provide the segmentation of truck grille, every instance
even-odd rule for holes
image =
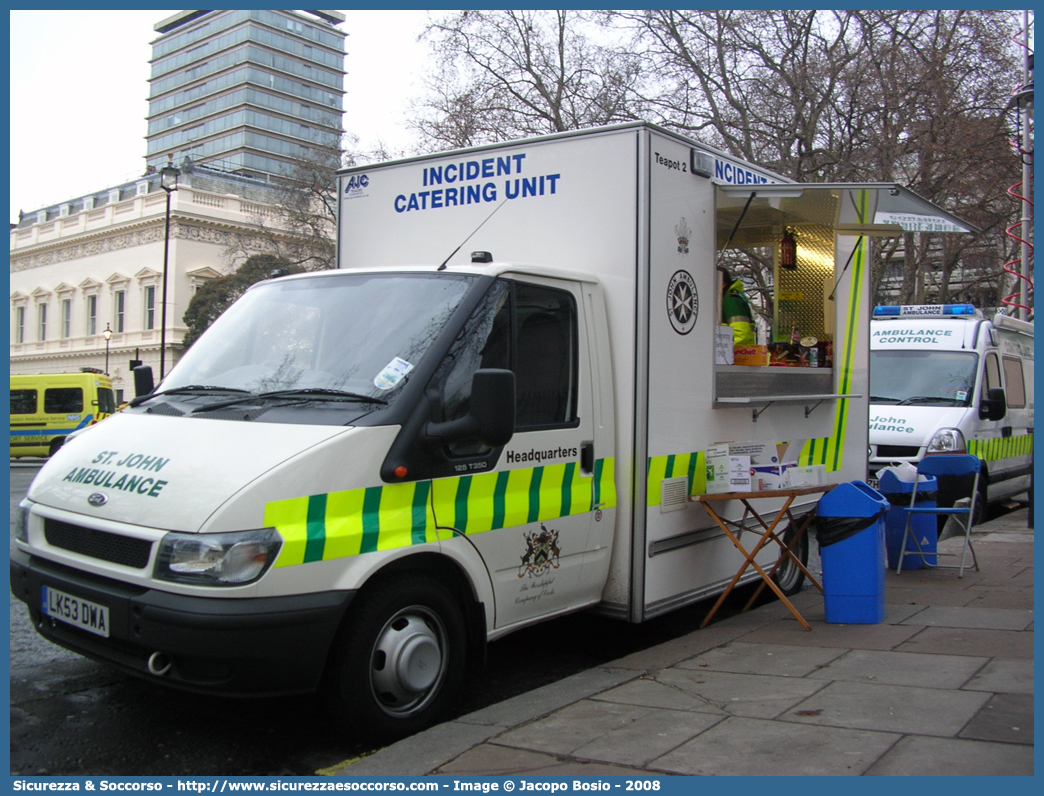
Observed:
[[[918,454],[919,450],[919,446],[883,445],[877,445],[877,457],[892,457],[915,458]]]
[[[52,546],[90,557],[130,567],[141,569],[148,565],[151,549],[151,542],[102,531],[85,528],[60,521],[45,518],[44,525],[45,539]]]

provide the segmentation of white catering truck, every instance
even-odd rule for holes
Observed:
[[[873,310],[870,344],[870,475],[873,480],[880,468],[896,462],[918,463],[927,454],[969,452],[981,458],[979,513],[990,502],[1017,496],[1031,489],[1034,415],[1034,324],[999,313],[991,320],[970,304],[878,306]],[[955,495],[940,496],[943,503],[952,505]]]
[[[11,561],[11,586],[46,639],[177,689],[219,694],[298,693],[325,687],[349,728],[378,741],[410,733],[436,720],[491,640],[527,625],[587,607],[635,623],[723,591],[743,559],[691,497],[708,491],[708,451],[724,452],[766,475],[753,486],[777,487],[791,474],[832,484],[867,477],[869,317],[866,238],[928,223],[962,233],[968,226],[895,184],[801,185],[654,126],[636,123],[355,168],[340,174],[339,269],[267,280],[246,291],[154,389],[146,369],[131,407],[67,444],[41,469],[23,505]],[[719,317],[723,267],[747,256],[767,264],[772,324],[759,365],[736,365]],[[797,328],[823,350],[814,367],[769,367],[768,344],[786,346]],[[801,573],[792,563],[777,574],[785,591],[799,589]],[[797,242],[791,269],[776,266],[783,237]],[[729,503],[725,515],[741,521],[738,504]],[[797,502],[799,517],[815,505]]]

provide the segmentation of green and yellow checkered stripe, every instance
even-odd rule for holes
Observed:
[[[615,508],[614,459],[597,459],[593,475],[584,476],[575,462],[523,469],[327,493],[271,502],[265,506],[264,525],[277,528],[285,543],[275,567],[284,567],[418,545],[437,541],[436,520],[460,533],[472,534],[593,511],[594,507]]]
[[[661,482],[665,479],[688,476],[688,493],[692,495],[706,493],[706,476],[705,451],[695,452],[652,457],[648,458],[647,497],[647,506],[658,506],[661,502]]]
[[[997,461],[1009,458],[1032,455],[1033,451],[1033,434],[1025,434],[1010,437],[968,441],[967,445],[968,453],[972,454],[985,461]]]

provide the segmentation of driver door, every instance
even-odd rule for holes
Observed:
[[[535,278],[499,280],[473,318],[465,335],[472,340],[470,355],[461,345],[440,380],[446,420],[465,413],[472,373],[480,367],[511,368],[516,376],[516,420],[514,436],[497,455],[485,457],[478,442],[448,446],[447,454],[459,460],[460,477],[433,480],[432,495],[435,520],[446,543],[471,544],[483,559],[495,593],[495,626],[500,628],[600,600],[601,582],[585,584],[582,571],[594,519],[594,467],[595,431],[592,415],[592,378],[583,317],[584,306],[580,283]]]

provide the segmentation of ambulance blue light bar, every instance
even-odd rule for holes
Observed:
[[[947,304],[945,305],[885,305],[874,307],[873,314],[874,319],[909,317],[982,317],[980,312],[971,304]]]

